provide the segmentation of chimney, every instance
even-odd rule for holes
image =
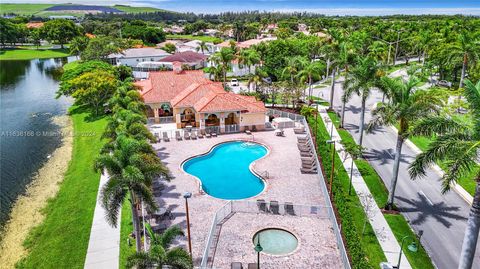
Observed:
[[[176,61],[172,63],[173,70],[175,74],[179,74],[182,73],[183,69],[182,71],[182,63],[177,61]]]

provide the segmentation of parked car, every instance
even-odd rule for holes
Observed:
[[[450,88],[452,85],[452,83],[445,80],[439,80],[441,81],[437,81],[436,85],[442,87],[446,87]]]
[[[231,81],[230,85],[233,86],[239,86],[239,82],[236,78],[232,78],[234,79],[231,79]]]

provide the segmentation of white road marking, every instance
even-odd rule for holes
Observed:
[[[425,197],[425,198],[430,205],[433,206],[433,203],[431,201],[426,195],[423,191],[419,191],[418,193],[424,197]]]

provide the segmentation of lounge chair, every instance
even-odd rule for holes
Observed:
[[[284,207],[286,213],[290,215],[295,215],[294,208],[293,204],[289,202],[285,202]]]
[[[231,269],[243,269],[243,266],[241,262],[232,262],[231,265]]]
[[[278,201],[276,201],[272,200],[271,202],[270,200],[270,212],[274,213],[272,214],[278,214],[276,215],[280,214],[279,211],[279,205]]]
[[[157,143],[161,141],[160,136],[159,138],[159,133],[154,133],[155,141]]]
[[[182,140],[182,138],[179,131],[177,131],[179,130],[175,131],[176,139],[178,141]]]
[[[297,142],[297,148],[302,151],[309,150],[307,151],[312,151],[312,148],[310,144],[298,144]]]
[[[197,138],[197,131],[192,131],[191,134],[191,138],[192,140],[196,140]]]
[[[294,128],[294,133],[297,134],[304,134],[306,131],[304,126],[300,126],[302,127]]]
[[[259,209],[259,211],[264,212],[268,212],[268,211],[265,200],[263,199],[258,199],[257,201],[257,205]]]
[[[257,130],[256,126],[254,124],[252,127],[252,132],[256,132]]]
[[[207,130],[203,130],[201,131],[205,133],[205,137],[210,138],[211,138],[211,135],[209,131]]]
[[[313,157],[314,155],[312,151],[300,151],[300,156],[305,158],[306,157]]]
[[[185,140],[189,140],[191,137],[190,136],[190,132],[186,130],[184,130],[184,138]]]
[[[316,168],[316,164],[317,165],[315,161],[311,162],[302,162],[302,168]]]
[[[245,133],[250,135],[251,133],[250,128],[249,130],[249,126],[245,126],[244,129]]]
[[[217,132],[216,131],[212,131],[211,134],[212,137],[217,137]]]
[[[163,139],[165,142],[169,142],[170,140],[168,136],[167,132],[163,132]]]
[[[248,265],[248,269],[258,269],[257,263],[249,263]]]
[[[317,172],[317,168],[315,167],[311,167],[313,168],[301,168],[301,173],[308,174],[316,174]]]
[[[296,140],[300,143],[301,141],[302,143],[309,142],[310,140],[308,136],[300,136],[296,138],[298,139]]]
[[[196,132],[197,135],[199,139],[202,138],[204,138],[204,131],[202,130],[200,130]]]
[[[314,161],[315,159],[313,155],[311,155],[307,157],[301,157],[302,162],[305,161]]]

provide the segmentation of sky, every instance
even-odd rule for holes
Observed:
[[[125,4],[135,6],[151,6],[164,9],[176,11],[200,13],[217,13],[227,11],[236,11],[251,10],[288,12],[293,11],[304,11],[320,13],[328,15],[378,15],[401,14],[453,14],[480,15],[480,0],[113,0],[109,1],[97,0],[1,0],[5,3],[62,3],[95,4],[102,5]]]

